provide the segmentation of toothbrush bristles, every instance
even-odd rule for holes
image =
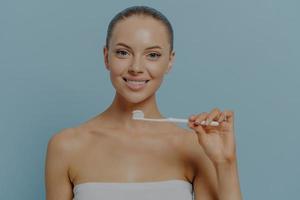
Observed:
[[[143,111],[139,110],[135,110],[131,113],[133,114],[132,117],[134,119],[143,119],[144,118],[144,114]]]

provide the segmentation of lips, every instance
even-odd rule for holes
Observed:
[[[126,79],[124,76],[123,79],[126,83],[126,84],[129,88],[133,90],[137,90],[141,89],[146,86],[146,84],[150,81],[148,80],[136,80]]]
[[[128,79],[124,77],[123,76],[123,80],[127,82],[132,82],[141,83],[145,83],[143,82],[147,83],[149,80],[144,79],[138,80],[132,79]]]

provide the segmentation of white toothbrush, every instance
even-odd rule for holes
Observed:
[[[132,112],[133,116],[132,114],[132,119],[137,120],[151,121],[156,122],[175,122],[188,123],[188,119],[169,118],[154,119],[152,118],[144,118],[144,114],[142,110],[135,110]],[[214,121],[213,121],[209,124],[212,126],[218,126],[219,124],[218,122]],[[199,124],[203,125],[206,125],[206,121],[203,121]]]

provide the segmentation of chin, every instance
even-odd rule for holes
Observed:
[[[146,100],[151,98],[154,94],[153,93],[149,94],[143,93],[134,93],[122,92],[124,93],[119,93],[119,95],[121,95],[124,100],[130,103],[138,104],[139,103],[146,101]]]

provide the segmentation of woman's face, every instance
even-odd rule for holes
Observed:
[[[153,95],[160,86],[166,73],[170,70],[174,59],[174,52],[170,52],[169,36],[165,25],[161,22],[148,16],[135,16],[135,15],[118,22],[115,26],[110,40],[108,44],[109,48],[104,48],[104,58],[106,67],[110,72],[111,81],[117,92],[130,102],[135,103],[139,102]],[[138,83],[137,80],[141,80]]]

